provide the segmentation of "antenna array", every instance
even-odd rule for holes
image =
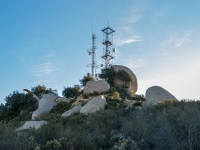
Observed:
[[[88,49],[88,54],[92,56],[92,60],[91,64],[86,65],[89,67],[91,67],[91,74],[94,78],[96,73],[96,68],[100,67],[97,65],[96,58],[96,54],[95,56],[97,47],[96,44],[96,38],[97,38],[95,34],[92,34],[92,49],[89,51]]]
[[[109,26],[101,30],[103,32],[104,38],[102,44],[105,46],[103,52],[103,56],[100,58],[104,59],[105,68],[110,67],[111,65],[111,63],[110,63],[112,59],[114,59],[113,53],[116,52],[116,48],[111,49],[111,47],[113,44],[113,34],[115,31],[111,28]],[[101,67],[103,67],[103,64],[101,64]]]

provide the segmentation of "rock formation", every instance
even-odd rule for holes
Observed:
[[[32,120],[34,120],[41,117],[46,114],[50,112],[51,109],[55,106],[56,106],[56,102],[54,101],[59,97],[53,94],[44,94],[40,100],[39,101],[39,105],[38,109],[33,112],[32,116]]]
[[[109,90],[110,89],[110,85],[106,82],[108,81],[103,80],[99,80],[97,81],[88,81],[86,84],[86,85],[83,90],[85,94],[86,93],[93,93],[95,91],[99,92],[103,92]]]
[[[43,125],[49,123],[46,121],[27,121],[23,124],[25,125],[23,125],[19,128],[14,131],[18,131],[31,128],[35,128],[37,130],[38,129]]]
[[[176,98],[170,93],[166,90],[161,87],[157,86],[153,86],[149,88],[146,91],[145,98],[146,96],[146,104],[149,105],[155,105],[159,103],[159,102],[163,102],[169,100],[176,100]]]
[[[87,103],[81,108],[80,113],[86,113],[84,114],[90,113],[94,113],[99,110],[102,109],[104,110],[105,109],[105,105],[107,104],[106,100],[103,95],[101,95],[96,97],[95,97]]]
[[[125,83],[125,86],[127,86],[132,89],[134,93],[136,93],[138,88],[138,84],[137,79],[134,73],[128,68],[124,66],[120,65],[113,65],[113,66],[116,71],[123,70],[127,72],[128,73],[133,76],[134,79],[135,80],[130,83]],[[116,85],[123,86],[124,85],[124,81],[121,80],[117,78],[114,79],[114,84]]]
[[[81,106],[74,106],[73,108],[67,111],[60,116],[63,118],[65,118],[70,116],[75,113],[79,113],[81,108]]]
[[[69,102],[70,100],[64,97],[59,97],[55,99],[56,104],[57,104],[61,102]]]

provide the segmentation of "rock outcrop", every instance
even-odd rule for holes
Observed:
[[[116,71],[123,70],[127,72],[128,73],[133,76],[134,79],[133,80],[130,84],[130,81],[129,83],[125,83],[125,86],[127,86],[132,89],[134,93],[136,93],[138,88],[138,84],[137,79],[135,75],[132,71],[130,71],[132,70],[127,67],[120,65],[113,65],[113,66]],[[124,81],[121,80],[117,78],[116,79],[115,77],[114,82],[115,85],[124,86]]]
[[[99,110],[102,109],[104,110],[105,109],[105,105],[107,104],[106,100],[103,95],[101,95],[96,97],[95,97],[87,103],[81,108],[80,113],[86,113],[84,114],[90,113],[94,113]]]
[[[84,93],[93,93],[95,91],[99,92],[103,92],[109,90],[110,89],[110,85],[106,82],[108,81],[103,80],[100,80],[96,81],[88,81],[86,84],[86,85],[83,90]]]
[[[56,104],[60,103],[61,102],[69,102],[69,99],[68,99],[64,97],[59,97],[55,99]]]
[[[176,100],[176,98],[170,93],[166,90],[159,86],[153,86],[149,88],[146,91],[145,98],[146,96],[146,105],[155,105],[161,102],[163,102],[169,100]]]
[[[59,97],[53,94],[46,94],[44,95],[43,95],[41,99],[39,101],[39,105],[38,109],[33,112],[32,116],[32,120],[34,120],[41,117],[46,114],[50,112],[51,109],[55,106],[56,106],[56,102],[54,101]]]
[[[81,106],[74,106],[73,108],[67,111],[60,116],[63,118],[65,118],[70,116],[74,114],[75,113],[79,113],[81,108]]]
[[[27,121],[23,124],[25,125],[23,125],[19,128],[14,131],[18,131],[31,128],[35,128],[37,130],[38,129],[43,125],[49,123],[46,121]]]

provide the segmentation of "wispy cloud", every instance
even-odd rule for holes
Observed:
[[[118,33],[115,39],[114,44],[116,44],[118,46],[123,46],[131,43],[143,41],[141,36],[136,35],[131,28],[127,27],[125,27],[120,29],[119,28]]]
[[[62,69],[65,64],[65,62],[61,60],[57,61],[55,61],[55,54],[51,53],[50,53],[46,55],[42,58],[42,63],[40,63],[33,65],[31,72],[33,76],[37,77],[38,78],[45,77],[44,81],[46,82],[48,81],[52,81],[52,83],[55,79],[54,78],[61,74],[65,72],[65,71],[66,70]]]
[[[144,17],[140,15],[133,15],[128,17],[123,18],[124,21],[129,23],[132,24],[136,23],[138,21]]]
[[[191,32],[187,32],[189,33],[186,33],[181,36],[177,36],[177,34],[175,33],[170,33],[170,34],[167,39],[168,40],[166,40],[162,43],[162,47],[164,45],[170,45],[171,44],[175,46],[175,47],[179,47],[187,43],[192,41],[190,38]]]
[[[115,44],[119,46],[124,46],[124,45],[136,42],[138,42],[142,41],[140,37],[138,36],[131,36],[131,37],[119,39],[116,39],[116,40]]]
[[[37,77],[44,76],[48,75],[56,71],[57,71],[61,70],[59,68],[57,69],[55,68],[52,62],[45,62],[47,63],[38,64],[34,65],[33,69],[32,73],[33,71],[33,75]]]

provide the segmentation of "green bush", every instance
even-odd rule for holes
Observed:
[[[97,96],[101,94],[97,91],[95,91],[93,92],[95,96]]]
[[[70,109],[71,105],[70,103],[66,102],[59,102],[55,107],[51,109],[50,113],[63,113],[68,110]]]
[[[83,96],[84,99],[88,99],[89,98],[89,94],[84,93]]]
[[[47,94],[50,93],[56,95],[58,95],[56,88],[54,91],[52,88],[47,88],[46,86],[42,85],[43,86],[39,85],[31,88],[31,92],[32,92],[39,97],[43,94]]]
[[[13,149],[20,150],[33,149],[37,148],[42,150],[54,147],[60,150],[69,149],[81,149],[85,150],[92,149],[135,149],[147,149],[151,150],[158,149],[200,149],[199,141],[200,137],[199,131],[200,129],[200,101],[169,101],[153,106],[147,106],[140,110],[138,109],[128,109],[120,108],[120,105],[123,104],[123,100],[120,101],[116,100],[107,100],[108,105],[105,106],[113,107],[113,110],[109,109],[99,111],[95,113],[86,115],[82,114],[76,114],[64,119],[60,119],[60,114],[56,113],[58,112],[47,114],[47,119],[49,123],[36,130],[34,129],[30,129],[18,132],[13,131],[21,124],[12,123],[0,124],[0,149]],[[51,142],[47,147],[47,141]]]
[[[122,80],[122,81],[129,82],[133,82],[134,81],[134,77],[129,73],[123,70],[119,70],[116,74],[116,77]]]
[[[11,119],[15,117],[20,115],[20,111],[27,108],[31,108],[36,105],[37,100],[31,96],[33,95],[29,93],[27,94],[17,92],[19,91],[14,91],[13,93],[7,96],[6,95],[5,101],[6,101],[5,105],[1,104],[0,107],[0,121],[3,120],[9,121]]]
[[[47,142],[45,146],[48,150],[59,150],[62,146],[60,142],[55,139],[54,140],[48,141]]]
[[[91,76],[90,75],[88,72],[87,75],[83,77],[84,78],[79,80],[79,81],[82,87],[84,87],[88,81],[94,81],[94,78]]]
[[[115,77],[116,77],[116,72],[113,66],[109,68],[102,69],[102,73],[98,76],[103,79],[104,79],[111,85],[112,85],[115,83],[113,82]]]
[[[78,94],[79,95],[81,91],[81,87],[78,85],[74,85],[73,87],[69,87],[65,88],[65,86],[62,92],[62,95],[66,97],[67,98],[71,97],[69,98],[71,98],[76,96],[76,98]]]

